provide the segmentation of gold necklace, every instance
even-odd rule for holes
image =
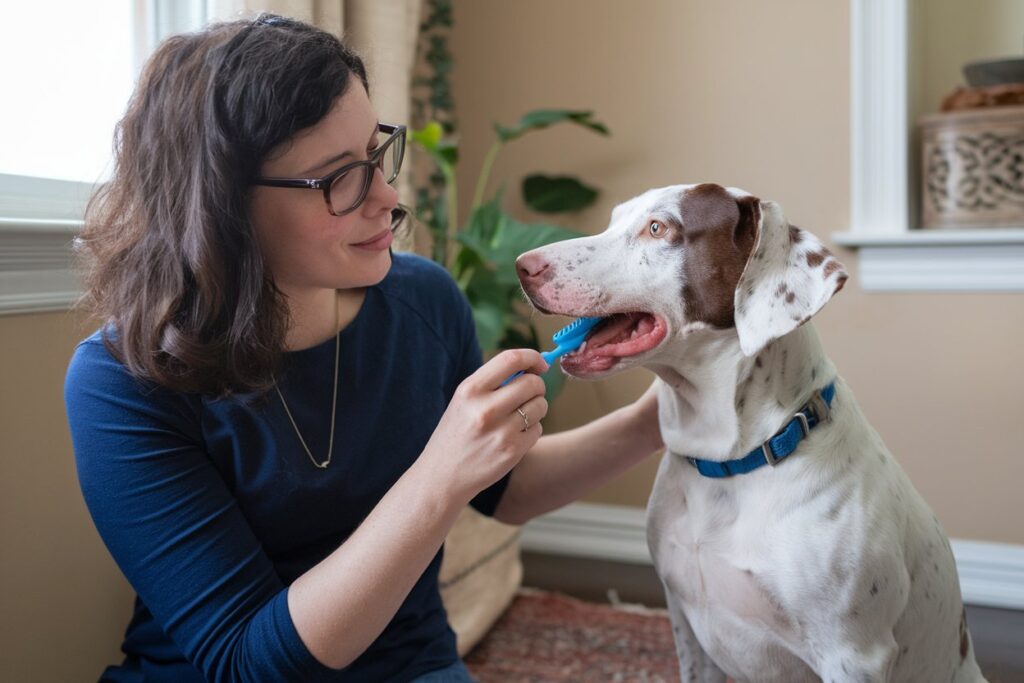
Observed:
[[[336,334],[334,379],[332,397],[331,421],[329,442],[326,459],[322,462],[317,462],[301,434],[276,381],[274,385],[285,411],[302,446],[313,465],[320,469],[326,469],[330,463],[333,455],[333,444],[335,429],[336,408],[339,368],[340,335],[339,322],[339,310],[337,292],[335,292],[335,324]]]

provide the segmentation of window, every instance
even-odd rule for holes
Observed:
[[[0,55],[3,65],[3,90],[15,106],[0,107],[0,173],[95,183],[109,178],[111,141],[115,124],[128,100],[135,77],[133,0],[111,0],[88,4],[73,0],[50,0],[44,3],[14,3],[5,10]]]
[[[77,0],[49,0],[45,3],[11,2],[0,23],[0,84],[6,100],[0,110],[0,314],[65,309],[79,294],[71,266],[70,242],[81,225],[82,210],[95,185],[107,181],[112,171],[112,145],[114,129],[127,104],[142,65],[158,41],[169,34],[196,29],[208,19],[207,0],[104,0],[96,3]]]

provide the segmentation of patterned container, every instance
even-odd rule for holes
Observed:
[[[922,228],[1024,227],[1024,106],[1003,106],[933,114],[920,118],[922,138]]]

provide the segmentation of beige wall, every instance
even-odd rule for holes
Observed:
[[[496,167],[495,180],[508,179],[507,207],[525,214],[516,195],[516,180],[528,171],[577,174],[604,190],[600,203],[567,224],[592,232],[604,229],[611,206],[648,188],[675,183],[709,181],[738,186],[781,203],[791,221],[824,237],[849,229],[849,11],[847,3],[812,0],[706,2],[667,0],[516,0],[456,0],[453,48],[456,63],[454,87],[462,141],[462,197],[467,197],[496,120],[509,125],[528,109],[555,107],[592,108],[614,133],[606,139],[572,128],[544,130],[506,148]],[[849,381],[868,415],[952,536],[1024,544],[1024,509],[1018,483],[1024,479],[1021,344],[1024,334],[1024,294],[865,294],[857,283],[857,253],[836,249],[853,278],[817,319],[818,329],[841,374]],[[558,398],[548,422],[549,432],[577,425],[637,396],[650,377],[643,370],[601,383],[574,383]],[[588,497],[588,501],[644,506],[657,464],[653,459]],[[550,332],[563,321],[545,321]]]
[[[76,341],[88,334],[82,318],[70,313],[0,316],[0,513],[0,655],[0,681],[95,681],[106,664],[119,660],[118,645],[131,613],[132,595],[95,531],[78,487],[62,397],[64,372]]]

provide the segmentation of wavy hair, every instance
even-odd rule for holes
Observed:
[[[288,320],[288,307],[265,265],[247,210],[248,191],[265,158],[276,146],[321,120],[349,87],[353,72],[367,88],[366,70],[360,58],[330,34],[305,23],[263,13],[254,19],[214,24],[197,33],[174,36],[163,42],[149,59],[114,135],[115,166],[112,180],[95,193],[88,204],[84,227],[76,243],[85,275],[85,293],[81,304],[104,321],[103,342],[132,374],[173,390],[224,396],[237,393],[260,393],[270,388],[281,357]]]

